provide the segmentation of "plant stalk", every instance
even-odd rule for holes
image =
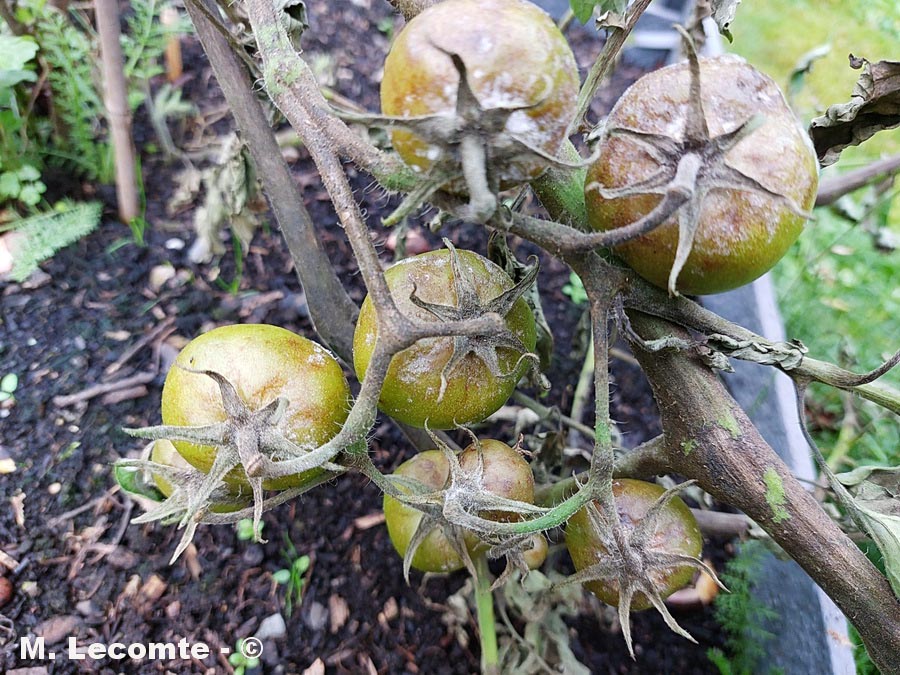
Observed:
[[[476,574],[474,579],[475,591],[476,609],[481,650],[481,670],[483,675],[499,675],[499,662],[493,594],[491,590],[492,581],[486,557],[482,552],[473,558]]]

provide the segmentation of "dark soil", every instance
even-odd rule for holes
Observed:
[[[128,524],[142,510],[116,488],[110,469],[117,458],[138,453],[142,445],[120,429],[159,423],[159,400],[165,365],[179,336],[188,339],[217,324],[265,321],[313,337],[304,298],[285,247],[277,231],[258,231],[239,277],[230,252],[214,265],[194,265],[173,244],[191,242],[190,214],[180,214],[173,225],[164,212],[175,169],[149,157],[143,160],[150,222],[145,248],[132,243],[128,228],[109,220],[95,233],[54,256],[28,284],[0,286],[0,376],[12,372],[20,376],[15,405],[0,409],[0,458],[13,457],[17,470],[0,478],[0,549],[19,563],[7,572],[15,593],[0,613],[0,671],[34,664],[59,674],[89,669],[99,672],[231,672],[225,656],[194,663],[19,661],[18,638],[36,633],[88,643],[206,642],[215,653],[256,632],[264,618],[281,613],[287,622],[287,637],[265,641],[262,672],[300,673],[320,658],[331,672],[469,673],[478,671],[478,640],[470,621],[465,646],[442,620],[447,599],[465,583],[464,573],[424,580],[415,572],[408,587],[379,515],[382,495],[361,476],[350,475],[264,515],[266,545],[240,541],[231,526],[199,527],[193,546],[174,566],[167,563],[181,533],[170,527]],[[608,612],[585,596],[581,614],[570,622],[570,642],[577,657],[595,673],[714,673],[704,651],[723,642],[709,609],[678,614],[677,619],[700,643],[695,645],[672,634],[654,611],[636,615],[632,621],[638,659],[632,662]],[[357,0],[310,4],[312,29],[306,38],[307,54],[330,54],[337,91],[376,110],[380,59],[389,42],[382,32],[390,13],[384,3]],[[561,264],[544,256],[540,283],[546,311],[557,340],[549,403],[568,411],[581,364],[575,327],[581,313],[561,291],[569,273]],[[613,360],[613,414],[629,447],[659,433],[655,408],[640,370],[624,361]],[[293,165],[326,248],[356,301],[364,295],[348,246],[306,154]],[[197,43],[188,38],[186,92],[208,124],[225,107]],[[289,564],[285,551],[291,546],[313,558],[300,605],[287,617],[284,587],[273,581],[273,573]],[[415,451],[386,419],[377,426],[370,447],[377,463],[387,472]],[[146,372],[157,373],[150,382],[118,399],[100,396],[62,407],[54,397],[75,395],[92,386]],[[353,176],[358,195],[373,225],[395,203],[370,189],[366,176]],[[439,233],[483,252],[484,233],[458,225]],[[180,142],[187,142],[227,129],[228,121],[202,125],[196,120],[181,130]],[[151,269],[171,264],[177,274],[155,291],[151,286]],[[638,73],[625,73],[598,100],[601,109]],[[598,45],[578,42],[580,65],[586,68]],[[162,347],[152,333],[169,322],[174,330]],[[214,278],[240,281],[235,295],[221,288]],[[430,246],[440,246],[438,237],[422,231]],[[151,133],[138,124],[138,141]],[[147,341],[126,359],[129,348]],[[556,555],[562,571],[569,563]]]

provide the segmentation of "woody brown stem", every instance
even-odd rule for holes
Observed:
[[[760,525],[829,595],[859,631],[873,661],[886,673],[900,673],[900,604],[886,580],[803,487],[763,438],[711,370],[687,353],[670,350],[650,354],[639,349],[635,353],[650,381],[661,412],[668,460],[676,472],[697,480],[701,487],[715,498],[738,508]],[[676,326],[635,312],[632,316],[633,327],[646,339],[657,339],[665,335],[688,336]]]

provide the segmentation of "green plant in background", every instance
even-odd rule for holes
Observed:
[[[724,571],[720,575],[720,579],[731,592],[718,594],[715,601],[715,617],[726,634],[726,651],[716,648],[708,650],[707,655],[722,675],[756,675],[764,672],[760,666],[767,652],[767,644],[776,636],[764,627],[765,623],[779,618],[779,614],[758,600],[754,595],[754,586],[760,575],[762,562],[767,553],[765,546],[759,541],[751,540],[742,545],[739,555],[727,563]],[[782,671],[778,669],[770,669],[767,675],[779,675]]]
[[[50,257],[58,250],[76,241],[94,230],[100,222],[101,205],[96,202],[73,204],[64,202],[57,205],[56,210],[15,221],[7,227],[23,235],[23,243],[16,256],[11,276],[16,281],[22,281],[34,271],[40,262]]]
[[[234,675],[243,675],[249,669],[253,669],[258,667],[261,660],[257,657],[249,657],[244,655],[243,650],[244,639],[239,639],[236,643],[235,650],[230,654],[228,659],[229,663],[234,669]]]
[[[9,400],[15,401],[14,394],[18,386],[18,376],[14,373],[8,373],[0,379],[0,403]]]
[[[261,520],[255,533],[254,530],[253,520],[249,518],[239,520],[235,525],[237,540],[244,541],[252,541],[260,539],[264,524]]]
[[[277,583],[286,586],[285,605],[285,611],[286,617],[290,618],[295,605],[299,606],[302,600],[305,576],[311,565],[311,558],[307,555],[299,556],[296,548],[286,532],[284,536],[285,547],[282,551],[282,556],[288,566],[275,572],[272,577]]]

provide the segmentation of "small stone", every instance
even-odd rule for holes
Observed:
[[[317,632],[321,631],[325,626],[328,620],[328,611],[325,606],[318,602],[312,602],[309,607],[306,619],[306,622],[308,626],[312,631]]]
[[[286,634],[286,627],[285,620],[279,612],[263,619],[255,635],[259,640],[282,639]]]
[[[48,486],[47,490],[50,495],[58,495],[62,487],[60,482],[54,482]]]
[[[75,606],[76,611],[83,616],[88,617],[97,613],[97,609],[93,602],[89,600],[85,600],[78,602]]]
[[[184,249],[185,245],[185,241],[179,238],[173,238],[167,239],[164,245],[167,250],[174,250],[179,251]]]
[[[155,266],[150,270],[149,277],[149,286],[153,291],[158,293],[165,284],[176,275],[176,270],[170,265],[165,264]]]

